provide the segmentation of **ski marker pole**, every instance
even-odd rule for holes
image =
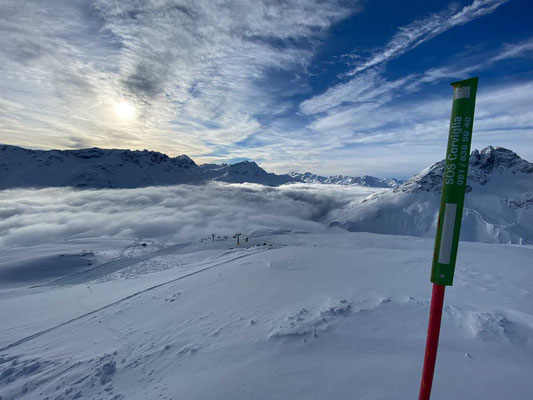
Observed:
[[[420,390],[419,395],[419,400],[430,400],[431,391],[435,368],[445,291],[445,286],[451,286],[453,282],[464,202],[473,125],[478,78],[473,78],[452,83],[454,94],[443,178],[443,184],[441,202],[434,251],[431,278],[433,285],[427,338]]]

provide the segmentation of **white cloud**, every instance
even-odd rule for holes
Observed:
[[[388,102],[388,96],[392,97],[394,93],[379,97],[373,102],[361,104],[352,104],[348,107],[337,107],[318,117],[308,126],[309,130],[322,137],[322,144],[329,149],[323,152],[319,160],[307,160],[308,168],[323,174],[334,168],[340,173],[351,174],[371,173],[380,176],[389,176],[406,177],[442,158],[447,138],[452,94],[451,87],[449,96],[428,98],[424,97],[410,97],[401,101]],[[507,147],[529,160],[533,159],[533,113],[530,106],[533,102],[533,81],[527,81],[488,87],[481,81],[478,93],[474,126],[473,146],[480,148],[490,145]],[[324,170],[322,165],[327,165],[328,170]]]
[[[300,106],[301,114],[285,118],[279,115],[290,110],[293,103],[284,95],[301,89],[306,83],[282,90],[264,79],[273,71],[286,73],[305,72],[322,36],[331,25],[357,11],[359,2],[292,0],[286,2],[226,1],[98,1],[94,2],[5,0],[0,3],[0,71],[3,75],[0,85],[0,128],[1,142],[37,148],[75,148],[92,146],[156,150],[172,155],[186,153],[199,162],[221,161],[227,158],[251,158],[277,173],[297,169],[324,174],[347,174],[408,175],[420,168],[416,160],[409,168],[406,156],[410,154],[419,161],[419,151],[411,153],[398,142],[403,139],[410,148],[424,149],[424,163],[440,157],[440,125],[447,120],[448,99],[425,99],[421,108],[427,120],[413,116],[410,107],[418,104],[411,99],[395,108],[393,103],[405,94],[411,94],[442,78],[464,76],[502,60],[531,54],[531,41],[507,44],[497,53],[475,55],[460,65],[444,66],[394,79],[385,79],[385,63],[448,29],[492,12],[506,1],[477,0],[462,9],[452,8],[418,20],[400,29],[385,46],[367,58],[359,57],[351,79],[303,102]],[[127,100],[137,107],[137,121],[121,120],[113,111],[114,102]],[[530,116],[525,110],[521,116],[512,111],[507,124],[527,126]],[[388,161],[372,163],[372,156]],[[522,128],[513,133],[522,132],[527,141],[529,136]],[[242,139],[249,139],[244,147],[237,144]],[[394,146],[403,152],[395,156]]]
[[[315,116],[304,131],[308,137],[314,137],[324,151],[318,155],[309,153],[301,166],[322,174],[337,173],[357,175],[368,173],[384,177],[394,174],[399,177],[406,177],[442,157],[442,149],[445,145],[451,101],[449,97],[429,97],[423,91],[432,83],[444,78],[461,79],[474,73],[491,67],[503,60],[532,57],[533,41],[528,39],[520,42],[503,44],[499,49],[483,52],[471,50],[453,59],[461,59],[460,63],[428,70],[391,80],[385,78],[381,68],[376,67],[363,71],[347,82],[332,87],[322,94],[313,97],[303,102],[300,106],[302,113]],[[533,159],[533,146],[526,146],[533,140],[531,136],[533,124],[532,111],[526,107],[533,102],[531,81],[508,83],[504,86],[488,86],[481,79],[476,114],[474,145],[482,147],[492,144],[512,148],[526,158]],[[281,170],[290,163],[281,163],[277,168]]]
[[[262,125],[255,115],[268,115],[271,110],[279,110],[278,103],[283,100],[273,96],[262,86],[266,74],[273,70],[303,69],[310,59],[316,42],[328,27],[356,10],[357,2],[298,0],[277,3],[246,0],[224,1],[99,1],[92,2],[7,0],[0,5],[0,26],[3,32],[0,39],[0,68],[5,78],[0,84],[0,91],[16,106],[8,112],[0,109],[0,131],[5,142],[34,147],[106,147],[149,148],[170,153],[187,153],[192,156],[208,152],[220,145],[231,145],[260,130]],[[122,100],[135,105],[138,117],[136,121],[120,120],[113,111],[113,105]]]
[[[506,44],[503,49],[498,54],[491,58],[491,63],[501,60],[511,58],[515,58],[527,56],[531,56],[533,52],[533,39],[528,39],[521,42],[512,44]]]
[[[258,230],[279,229],[313,231],[326,229],[323,223],[331,210],[344,206],[355,198],[371,194],[376,189],[357,187],[338,187],[330,185],[291,185],[273,188],[249,184],[235,185],[213,183],[206,185],[191,186],[187,185],[133,189],[96,190],[75,190],[68,188],[52,188],[35,190],[21,189],[0,191],[0,246],[23,246],[86,237],[130,237],[157,238],[179,241],[196,241],[212,233],[231,234],[240,231],[247,236]]]
[[[362,73],[358,76],[345,83],[339,84],[330,88],[324,93],[301,103],[300,110],[305,114],[314,114],[327,111],[337,107],[345,103],[354,103],[358,104],[371,103],[377,103],[381,104],[388,101],[392,98],[391,94],[398,89],[404,87],[407,83],[412,81],[413,76],[411,75],[392,81],[388,81],[382,77],[380,69],[372,69]]]
[[[409,51],[423,43],[457,26],[464,25],[472,20],[491,13],[496,10],[499,6],[510,0],[474,0],[473,3],[458,11],[453,4],[448,10],[433,14],[413,22],[399,29],[386,46],[378,51],[369,58],[358,65],[347,75],[353,75],[393,59]]]
[[[481,54],[477,53],[469,54],[465,54],[461,57],[455,57],[461,60],[452,66],[444,66],[430,69],[426,71],[420,76],[417,77],[417,82],[424,83],[431,83],[444,78],[462,78],[483,69],[488,68],[497,62],[509,59],[522,58],[532,58],[533,54],[533,39],[528,39],[515,43],[505,43],[498,51]]]
[[[492,12],[509,0],[476,0],[471,4],[458,11],[453,7],[445,11],[427,16],[408,25],[400,28],[385,47],[379,50],[368,59],[362,61],[351,71],[347,75],[353,77],[348,81],[331,87],[323,93],[312,97],[300,103],[300,111],[305,114],[310,115],[324,112],[341,107],[346,103],[358,103],[373,102],[375,106],[379,106],[393,99],[399,90],[408,93],[419,89],[421,83],[426,83],[451,76],[460,77],[487,66],[506,58],[517,57],[531,50],[531,42],[527,41],[513,45],[508,45],[498,54],[480,62],[462,67],[443,67],[431,69],[422,74],[415,73],[390,81],[383,78],[383,69],[385,64],[392,59],[400,56],[421,44],[456,26],[465,24],[474,19]]]

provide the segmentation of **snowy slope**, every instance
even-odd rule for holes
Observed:
[[[231,183],[243,183],[247,182],[258,183],[269,186],[277,186],[296,181],[288,175],[277,175],[273,173],[268,173],[254,162],[248,161],[244,161],[239,163],[230,165],[224,164],[220,165],[214,164],[205,164],[200,166],[200,169],[204,172],[204,176],[208,179],[213,180]]]
[[[502,243],[533,244],[533,164],[522,159],[515,153],[505,148],[489,146],[480,152],[476,150],[472,152],[469,166],[468,183],[461,235],[461,240]],[[332,215],[332,224],[344,226],[347,230],[429,237],[433,237],[436,231],[441,191],[444,160],[422,171],[392,191],[379,193],[360,201],[355,201]]]
[[[0,189],[23,187],[69,186],[80,188],[130,188],[191,183],[189,184],[204,183],[212,180],[230,183],[256,183],[269,186],[277,186],[289,183],[305,182],[359,185],[371,187],[396,187],[398,182],[393,179],[382,179],[368,176],[360,177],[321,177],[311,174],[279,175],[267,172],[254,162],[245,161],[230,165],[205,164],[199,166],[187,156],[183,155],[173,158],[161,153],[146,150],[140,151],[95,148],[76,150],[53,150],[49,151],[31,150],[9,145],[0,145]]]
[[[367,175],[359,177],[354,177],[341,175],[329,176],[321,176],[308,172],[304,173],[290,172],[288,175],[302,182],[307,183],[335,184],[344,185],[357,185],[373,187],[392,188],[396,188],[402,183],[394,178],[379,178]]]
[[[121,244],[100,240],[56,244],[57,254],[89,249],[104,259],[82,275],[76,273],[63,282],[30,288],[35,282],[20,280],[19,287],[0,287],[0,396],[4,399],[311,399],[416,399],[422,363],[430,297],[429,268],[433,244],[431,239],[356,233],[283,235],[254,238],[247,248],[236,248],[232,239],[201,243],[143,246],[140,240],[120,249]],[[455,285],[447,293],[437,368],[432,399],[506,399],[527,400],[533,391],[533,335],[531,247],[474,243],[461,243]],[[40,248],[13,248],[0,261],[31,258],[44,250]],[[50,246],[44,256],[53,254]]]
[[[201,172],[196,164],[188,157],[184,155],[172,158],[158,152],[102,149],[97,148],[65,151],[61,150],[42,151],[25,149],[20,147],[3,145],[0,149],[0,189],[15,187],[29,187],[70,186],[82,188],[114,188],[118,187],[129,188],[156,185],[186,183],[193,183],[201,180]]]

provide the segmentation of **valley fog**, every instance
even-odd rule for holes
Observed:
[[[0,191],[0,245],[5,247],[24,246],[90,237],[103,237],[159,238],[163,240],[192,241],[215,234],[231,235],[238,231],[246,235],[272,230],[301,231],[321,231],[327,228],[329,214],[350,202],[387,189],[343,185],[293,184],[273,188],[254,184],[234,184],[210,183],[203,185],[163,186],[129,189],[78,190],[70,188],[19,189]]]

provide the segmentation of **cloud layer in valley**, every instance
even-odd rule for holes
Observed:
[[[185,185],[136,189],[92,190],[75,190],[68,188],[54,188],[34,190],[10,190],[0,191],[0,246],[5,247],[50,243],[77,238],[98,237],[155,238],[173,241],[196,241],[211,234],[232,234],[239,231],[246,235],[267,230],[319,231],[325,229],[328,214],[355,199],[376,192],[374,188],[325,185],[296,184],[274,188],[250,184],[237,185],[213,183],[199,186]]]

